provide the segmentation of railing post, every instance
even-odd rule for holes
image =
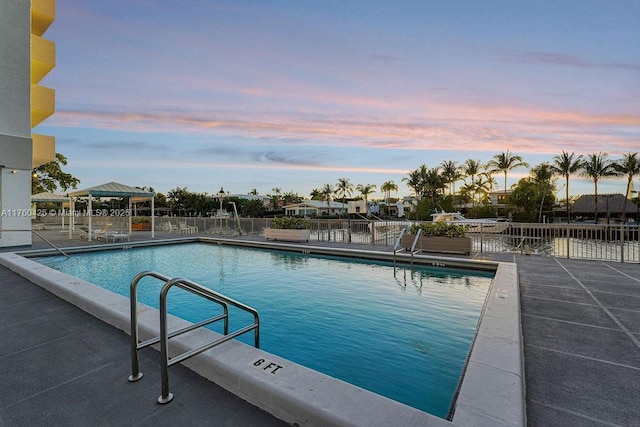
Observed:
[[[625,237],[624,239],[625,233],[624,234],[625,229],[625,225],[621,224],[620,227],[620,241],[621,259],[621,263],[624,263],[624,245]]]
[[[131,351],[131,357],[132,373],[128,379],[130,382],[134,382],[142,378],[143,374],[139,372],[138,348],[137,350],[138,342],[137,310],[137,281],[135,280],[131,283],[130,292],[130,321]]]
[[[167,324],[167,294],[170,287],[170,282],[167,282],[163,287],[160,294],[160,333],[161,355],[161,373],[162,395],[157,399],[158,403],[163,404],[169,403],[173,398],[173,394],[169,392],[169,378],[168,374],[169,360],[168,347]]]
[[[375,231],[376,227],[375,226],[375,222],[373,221],[370,222],[371,228],[371,244],[375,244]]]

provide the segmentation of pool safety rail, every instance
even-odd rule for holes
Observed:
[[[418,242],[422,232],[422,229],[418,229],[418,230],[414,238],[410,249],[403,247],[402,242],[405,235],[409,236],[405,227],[400,233],[394,244],[393,250],[394,262],[394,266],[396,262],[396,253],[404,251],[409,250],[411,254],[411,264],[413,267],[414,259],[414,255],[420,252],[420,249],[416,250],[417,242]]]
[[[254,346],[259,349],[259,314],[257,310],[184,278],[170,278],[154,271],[145,271],[136,275],[133,279],[130,286],[131,351],[132,373],[129,377],[130,382],[138,381],[144,376],[139,370],[138,350],[160,343],[161,349],[161,372],[162,392],[157,401],[162,404],[169,403],[173,398],[173,394],[169,392],[169,385],[168,368],[187,359],[226,342],[240,335],[254,331]],[[167,300],[168,292],[174,285],[184,290],[218,304],[222,307],[223,313],[181,329],[169,332],[167,325]],[[139,281],[145,277],[152,277],[165,283],[161,289],[159,298],[160,316],[160,335],[138,344],[137,297],[137,289]],[[224,333],[223,337],[202,346],[170,358],[168,345],[169,339],[215,322],[223,319],[224,325]],[[253,315],[254,323],[229,333],[229,304]]]
[[[70,256],[46,238],[36,231],[32,229],[0,229],[0,236],[2,232],[30,232],[35,235],[41,239],[46,243],[52,247],[58,252],[67,258],[70,258]]]

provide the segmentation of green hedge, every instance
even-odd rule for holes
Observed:
[[[422,230],[421,235],[427,237],[465,237],[468,226],[464,225],[437,221],[439,222],[425,222],[412,225],[411,234],[417,234],[418,230]]]
[[[271,228],[278,229],[308,229],[309,227],[307,220],[303,218],[293,217],[276,217],[272,219]]]

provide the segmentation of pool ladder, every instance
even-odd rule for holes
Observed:
[[[259,349],[259,314],[255,309],[211,290],[187,279],[181,278],[170,278],[153,271],[146,271],[138,274],[132,280],[130,287],[131,337],[131,351],[132,373],[128,378],[131,383],[137,381],[144,376],[139,370],[138,350],[160,343],[161,347],[161,370],[162,392],[157,401],[162,404],[169,403],[173,398],[173,394],[169,392],[169,385],[168,368],[189,358],[221,344],[247,332],[254,331],[254,346]],[[167,298],[168,292],[173,285],[218,304],[223,307],[223,313],[181,329],[169,332],[167,326]],[[160,335],[138,344],[137,297],[137,287],[140,280],[145,277],[153,277],[165,283],[160,292]],[[168,346],[169,339],[215,322],[224,320],[224,336],[200,347],[170,358]],[[230,304],[253,315],[254,322],[249,325],[230,333],[229,334],[228,308]]]
[[[423,229],[418,229],[413,241],[410,250],[402,246],[404,234],[409,235],[406,228],[401,230],[401,231],[395,242],[393,249],[393,255],[394,267],[396,263],[396,254],[400,252],[406,251],[410,251],[411,255],[411,264],[413,267],[414,259],[414,255],[422,251],[420,249],[416,250],[416,247]]]

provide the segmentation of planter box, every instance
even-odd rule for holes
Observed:
[[[467,255],[471,252],[472,241],[471,237],[420,237],[415,249],[425,252],[457,253],[461,253]],[[410,249],[414,239],[413,235],[403,236],[402,244],[405,249]]]
[[[151,224],[149,223],[133,223],[131,226],[132,230],[135,231],[150,231],[151,229]]]
[[[306,229],[284,229],[264,228],[264,237],[268,240],[276,240],[299,241],[309,241],[310,235],[310,230]]]

